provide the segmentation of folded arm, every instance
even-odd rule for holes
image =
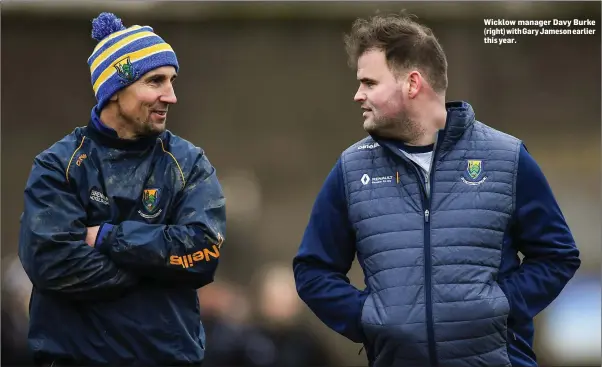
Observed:
[[[86,243],[86,212],[64,175],[64,171],[56,158],[47,154],[36,158],[25,189],[24,202],[24,211],[22,215],[19,240],[19,256],[25,270],[35,288],[40,291],[50,292],[80,299],[93,299],[113,297],[137,284],[137,277],[120,268],[107,257]]]
[[[102,253],[108,254],[111,259],[121,266],[130,269],[140,275],[161,280],[173,280],[194,288],[199,288],[212,282],[219,262],[221,245],[224,240],[225,224],[225,200],[214,169],[204,154],[200,154],[185,186],[176,199],[172,216],[174,224],[151,224],[135,221],[127,221],[117,224],[104,223],[101,227],[95,244]]]

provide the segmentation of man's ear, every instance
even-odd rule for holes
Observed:
[[[118,99],[120,93],[119,91],[115,93],[110,97],[110,101],[112,102],[116,102]]]

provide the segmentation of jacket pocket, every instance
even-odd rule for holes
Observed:
[[[374,311],[373,293],[368,289],[364,291],[368,294],[362,305],[360,318],[359,323],[359,329],[362,336],[363,348],[365,351],[369,366],[372,366],[375,357],[374,352],[374,341],[375,337],[373,327],[371,329],[372,322],[368,321],[371,320],[370,313]],[[361,355],[361,348],[360,353]]]
[[[510,290],[506,289],[505,284],[502,280],[495,282],[496,286],[500,289],[500,291],[504,296],[505,299],[508,304],[508,314],[506,318],[507,337],[509,342],[516,340],[516,335],[512,329],[514,321],[513,312],[514,308]]]
[[[495,297],[497,298],[499,297],[504,303],[504,309],[506,316],[506,318],[508,318],[511,312],[512,307],[511,306],[511,302],[508,296],[504,291],[501,286],[497,281],[493,281],[492,284],[494,291]]]
[[[500,299],[502,303],[503,319],[500,332],[502,339],[506,342],[506,347],[503,351],[504,357],[507,363],[507,366],[511,366],[510,356],[509,355],[507,346],[512,343],[512,339],[511,339],[514,335],[509,326],[509,320],[511,309],[511,302],[510,300],[500,285],[497,281],[492,281],[492,285],[494,293],[495,300],[492,302],[496,302]]]
[[[366,320],[365,322],[366,314],[366,307],[371,297],[371,292],[368,290],[367,290],[363,292],[367,293],[367,297],[363,301],[360,313],[360,317],[358,321],[359,325],[359,330],[362,336],[363,342],[365,346],[369,341],[366,328]]]

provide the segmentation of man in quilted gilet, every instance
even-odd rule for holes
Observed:
[[[533,318],[555,299],[580,266],[579,253],[567,224],[542,171],[519,139],[496,130],[476,120],[473,108],[466,102],[446,102],[447,62],[444,52],[431,30],[404,15],[379,16],[357,20],[345,40],[351,64],[357,68],[358,90],[353,99],[361,105],[367,137],[346,149],[340,156],[317,197],[301,244],[293,264],[298,293],[314,313],[330,328],[365,347],[370,367],[398,366],[537,366],[533,345],[534,329]],[[350,284],[347,274],[356,255],[363,271],[366,287],[362,292]]]

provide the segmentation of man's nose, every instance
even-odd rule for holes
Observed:
[[[172,84],[165,88],[167,88],[166,92],[161,96],[160,101],[165,103],[172,104],[176,104],[177,102],[177,98]]]
[[[359,88],[354,97],[354,101],[357,102],[362,102],[366,100],[366,94],[362,91]]]

